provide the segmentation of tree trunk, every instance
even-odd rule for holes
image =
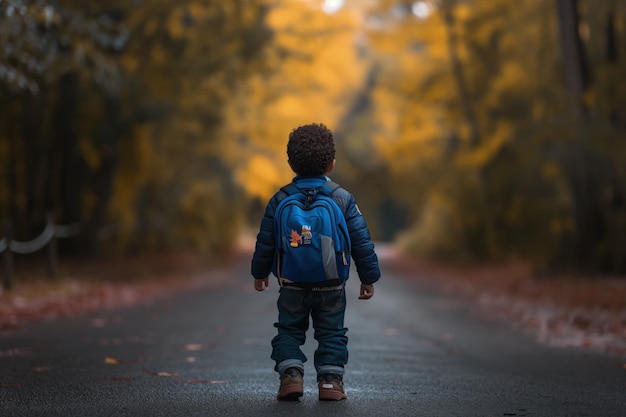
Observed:
[[[574,121],[578,121],[582,118],[585,111],[583,99],[583,94],[589,79],[586,68],[582,46],[582,42],[579,35],[579,18],[577,10],[578,0],[557,0],[557,9],[561,42],[562,58],[565,74],[566,87],[570,100],[570,115]]]
[[[588,133],[585,133],[585,119],[588,113],[583,100],[584,91],[591,85],[590,73],[579,32],[578,0],[557,0],[557,6],[563,65],[567,94],[569,98],[569,111],[572,143],[564,149],[563,164],[571,195],[572,216],[575,224],[575,232],[573,262],[584,269],[597,271],[605,268],[609,256],[606,249],[602,250],[603,245],[606,244],[606,221],[603,208],[604,204],[601,197],[602,181],[594,167],[601,167],[603,162],[594,157]]]
[[[443,17],[447,32],[448,51],[453,75],[464,120],[469,130],[469,136],[467,145],[471,148],[478,146],[481,141],[480,129],[470,94],[462,62],[459,56],[459,39],[455,29],[454,9],[456,4],[456,0],[445,0],[442,7]],[[475,197],[479,204],[477,209],[481,224],[480,229],[470,230],[468,236],[480,236],[481,241],[477,245],[473,238],[469,237],[466,243],[477,257],[492,257],[497,250],[497,238],[493,211],[488,189],[490,180],[486,177],[485,167],[478,167],[477,172],[477,188],[475,192]],[[451,145],[455,143],[453,138]]]
[[[48,207],[46,207],[46,177],[48,172],[45,143],[49,141],[41,133],[45,130],[44,123],[45,103],[46,97],[43,93],[36,96],[25,96],[25,105],[21,115],[22,124],[23,154],[25,170],[24,179],[26,205],[24,211],[28,233],[33,234],[39,233],[48,213]]]
[[[53,124],[53,129],[52,159],[49,165],[50,169],[50,194],[48,198],[51,203],[49,207],[56,216],[56,220],[62,224],[75,223],[80,217],[80,200],[82,196],[82,184],[84,180],[80,172],[76,170],[77,156],[77,134],[74,121],[78,118],[78,101],[79,83],[78,76],[72,73],[68,73],[61,76],[57,85],[58,91],[58,99],[56,105]],[[72,239],[68,244],[75,245],[72,249],[81,250],[85,247]]]
[[[476,146],[480,141],[479,129],[477,119],[472,105],[462,64],[458,52],[458,37],[454,28],[455,24],[454,12],[455,0],[449,0],[444,3],[442,11],[443,11],[444,20],[447,31],[447,38],[449,54],[453,75],[458,93],[462,111],[470,132],[469,143],[470,147]]]
[[[17,130],[15,112],[14,106],[9,105],[7,113],[7,125],[8,129],[7,139],[8,147],[7,151],[8,155],[7,172],[6,171],[8,186],[7,219],[14,225],[18,214],[17,203],[18,181],[18,171],[17,167],[18,163],[17,139],[18,135]],[[11,230],[15,236],[15,227]],[[16,99],[12,102],[15,103]]]
[[[98,237],[98,230],[107,225],[109,204],[113,195],[115,178],[119,157],[119,149],[118,144],[120,132],[120,110],[119,103],[116,98],[105,96],[103,121],[104,125],[100,132],[99,141],[104,144],[99,148],[102,162],[100,169],[95,178],[94,189],[98,202],[91,216],[89,223],[89,233],[87,237],[92,251],[97,251],[100,243]]]
[[[606,19],[606,51],[605,53],[606,61],[611,71],[617,73],[619,62],[619,50],[617,28],[617,19],[615,7],[615,3],[613,0],[610,4]],[[618,89],[612,89],[608,91],[609,97],[609,121],[614,127],[624,129],[624,121],[620,115],[619,100]]]

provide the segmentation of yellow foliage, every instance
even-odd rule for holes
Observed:
[[[284,183],[276,167],[275,161],[261,155],[255,155],[250,160],[246,166],[242,167],[236,171],[235,176],[236,181],[244,188],[249,195],[258,197],[265,200],[269,199],[278,189]],[[285,160],[284,164],[287,164]]]
[[[562,223],[560,219],[552,219],[549,224],[550,233],[556,236],[560,235],[563,229],[563,227]]]
[[[177,224],[173,233],[177,239],[204,251],[227,247],[237,234],[239,217],[239,211],[232,206],[232,202],[225,198],[215,198],[224,195],[221,182],[218,178],[210,178],[189,182],[180,201],[180,209],[183,220]],[[200,210],[197,208],[205,208]]]
[[[479,168],[484,166],[495,156],[505,143],[506,143],[511,139],[513,128],[507,122],[500,122],[497,126],[494,132],[489,136],[484,138],[483,142],[477,146],[464,152],[458,154],[455,162],[458,167],[470,167]]]
[[[458,21],[461,22],[468,20],[469,18],[473,16],[474,8],[473,6],[465,3],[458,3],[455,8],[455,16]]]
[[[167,28],[171,36],[175,39],[179,39],[184,36],[185,28],[183,24],[184,19],[184,15],[187,11],[181,6],[174,8],[171,13],[169,18],[167,22]]]
[[[308,111],[309,107],[300,97],[293,95],[286,95],[279,98],[276,102],[269,106],[270,113],[278,117],[282,117],[289,118],[297,117],[304,114]]]
[[[523,217],[524,211],[524,202],[522,196],[517,194],[512,197],[512,200],[509,208],[506,210],[505,215],[506,220],[511,224],[518,224]]]
[[[158,65],[162,64],[166,62],[168,58],[167,52],[164,50],[163,46],[157,43],[153,45],[151,52],[151,57],[153,62]]]
[[[584,93],[582,98],[581,98],[584,104],[587,108],[594,108],[596,104],[597,98],[597,94],[596,89],[592,88],[590,88]]]
[[[542,167],[542,174],[544,178],[548,179],[552,179],[556,178],[560,175],[561,171],[561,169],[559,165],[555,163],[551,162],[545,162]]]
[[[158,22],[154,19],[149,19],[144,26],[144,35],[148,37],[149,37],[153,36],[156,32],[158,28]]]
[[[532,108],[531,115],[533,120],[540,120],[544,118],[545,116],[546,110],[546,106],[545,102],[537,100],[532,103]]]
[[[136,71],[139,66],[141,61],[138,57],[134,55],[129,54],[123,56],[120,61],[121,66],[128,72],[132,74]]]
[[[429,55],[432,59],[440,61],[446,61],[449,57],[449,50],[446,44],[442,43],[437,43],[429,45],[428,49]]]
[[[367,63],[360,59],[354,46],[356,34],[353,30],[356,24],[356,15],[349,13],[342,13],[332,16],[325,15],[320,9],[304,2],[279,2],[271,10],[267,20],[275,34],[275,45],[288,51],[287,56],[277,56],[273,74],[254,74],[237,92],[224,111],[226,121],[221,136],[239,140],[228,140],[221,144],[221,154],[235,169],[237,182],[243,186],[251,195],[268,198],[293,175],[286,162],[286,145],[289,132],[299,125],[315,122],[325,124],[334,130],[359,91],[365,78]]]
[[[98,150],[94,147],[92,142],[86,138],[81,138],[78,142],[78,148],[82,155],[88,166],[92,171],[96,171],[99,169],[101,162],[100,154]]]
[[[398,242],[400,246],[414,253],[429,256],[449,255],[454,253],[459,254],[459,241],[450,237],[458,235],[459,231],[458,226],[455,221],[458,216],[456,216],[454,203],[441,193],[435,192],[429,195],[420,217],[414,226],[399,237]]]
[[[114,184],[114,194],[109,206],[109,211],[117,221],[122,230],[132,230],[135,223],[135,199],[139,190],[152,176],[152,168],[155,158],[149,124],[135,126],[133,137],[121,146],[119,168]]]
[[[188,11],[192,18],[199,20],[205,19],[209,14],[209,12],[206,5],[200,2],[193,2],[189,7]]]
[[[377,123],[383,132],[393,132],[388,140],[395,141],[402,114],[396,110],[396,106],[398,105],[396,95],[387,89],[375,89],[372,94],[372,99],[376,108],[375,114]]]
[[[500,93],[505,91],[509,92],[514,91],[524,92],[533,87],[533,80],[529,76],[527,68],[525,68],[523,62],[513,61],[508,61],[502,64],[499,75],[490,83],[495,93],[488,95],[489,99],[486,103],[488,105],[496,108],[504,104],[500,101],[504,98]]]
[[[489,233],[500,233],[502,243],[516,234],[508,230],[490,230],[492,221],[514,229],[529,219],[528,207],[550,205],[559,209],[571,198],[558,165],[539,160],[543,151],[562,139],[546,139],[546,130],[534,137],[548,142],[539,150],[536,140],[507,146],[520,132],[536,132],[549,123],[559,123],[561,99],[554,74],[559,52],[554,7],[542,0],[513,3],[508,0],[482,0],[438,3],[452,7],[453,23],[449,28],[441,8],[426,18],[390,16],[396,0],[352,2],[334,16],[323,13],[319,1],[267,0],[268,21],[257,22],[257,3],[187,1],[170,3],[160,0],[133,11],[134,33],[144,37],[128,47],[141,50],[142,62],[125,52],[120,58],[123,68],[147,85],[156,110],[166,113],[151,138],[148,125],[140,128],[124,146],[112,209],[116,221],[133,226],[137,192],[144,189],[175,196],[169,220],[175,218],[178,237],[200,243],[208,232],[216,241],[230,225],[223,220],[234,209],[220,197],[226,184],[236,183],[235,199],[245,192],[247,196],[266,200],[293,175],[286,161],[286,143],[290,130],[305,123],[320,122],[341,133],[337,141],[341,174],[363,187],[374,211],[391,201],[381,212],[391,218],[396,208],[419,220],[411,237],[424,247],[452,252],[464,250],[461,233],[472,246],[484,236],[483,247],[492,248]],[[594,60],[594,85],[583,98],[588,107],[605,107],[605,113],[620,108],[619,64],[612,70]],[[273,44],[253,66],[244,57],[255,49],[254,39],[245,38],[263,23],[269,24]],[[547,216],[540,229],[562,235],[567,222]],[[99,168],[98,153],[81,142],[80,150],[91,169]],[[518,180],[510,170],[519,167],[533,172],[537,178]],[[379,8],[382,24],[374,30],[367,8]],[[597,35],[585,40],[590,51],[601,51]],[[532,181],[556,190],[549,198]],[[520,186],[520,194],[503,197],[510,187]],[[526,146],[532,156],[521,158],[516,153]],[[483,179],[485,166],[498,175]],[[203,36],[210,24],[220,29],[207,36]],[[611,99],[603,96],[609,87],[617,90]],[[254,23],[241,31],[237,26],[246,21]],[[585,13],[606,16],[607,8],[600,13],[589,10]],[[602,33],[591,23],[590,34]],[[616,76],[605,76],[614,69]]]

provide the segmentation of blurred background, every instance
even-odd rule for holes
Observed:
[[[12,241],[45,243],[57,235],[61,256],[130,255],[161,251],[195,251],[211,254],[230,248],[243,236],[255,237],[267,200],[293,176],[286,162],[286,143],[290,130],[305,123],[324,123],[335,132],[338,165],[332,177],[355,195],[376,242],[393,242],[414,256],[453,262],[529,261],[537,271],[572,271],[608,275],[626,274],[626,1],[622,0],[406,0],[0,0],[0,214],[4,253]]]

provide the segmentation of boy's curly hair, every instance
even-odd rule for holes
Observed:
[[[308,176],[324,175],[335,158],[335,147],[332,133],[325,125],[313,123],[301,126],[295,129],[290,133],[287,148],[287,153],[289,161],[291,167],[297,175]]]

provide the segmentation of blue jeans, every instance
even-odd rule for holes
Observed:
[[[278,329],[278,333],[272,340],[273,351],[271,357],[276,363],[275,370],[282,375],[289,367],[295,367],[304,372],[303,364],[307,359],[299,347],[305,343],[307,331],[309,327],[309,317],[311,317],[314,330],[314,337],[319,344],[314,354],[314,364],[318,376],[327,373],[344,374],[344,366],[348,360],[347,338],[344,323],[346,300],[344,288],[325,291],[281,287],[277,304],[279,316],[278,321],[273,325]]]

